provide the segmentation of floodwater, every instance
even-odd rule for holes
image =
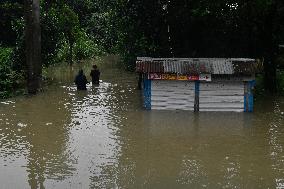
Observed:
[[[87,92],[77,92],[72,80],[77,68],[50,68],[49,74],[54,80],[53,84],[48,85],[42,94],[31,97],[19,97],[6,100],[0,103],[0,189],[7,189],[44,188],[48,189],[89,188],[145,188],[149,189],[198,188],[275,188],[279,189],[284,187],[284,98],[276,97],[262,98],[256,99],[255,113],[195,113],[187,111],[147,111],[142,109],[141,94],[136,89],[136,74],[124,72],[110,65],[101,67],[101,85],[93,87],[89,85]]]

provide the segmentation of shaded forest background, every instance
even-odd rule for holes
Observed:
[[[64,62],[71,63],[105,54],[115,54],[120,55],[126,69],[130,70],[134,68],[136,56],[171,57],[238,57],[257,58],[264,61],[264,84],[269,91],[274,92],[284,90],[283,61],[281,57],[284,41],[284,0],[165,0],[41,0],[40,5],[41,52],[42,67]],[[27,80],[28,74],[27,51],[25,43],[25,30],[26,26],[25,17],[25,7],[22,0],[2,0],[0,6],[0,98],[10,97],[23,84],[22,80]]]

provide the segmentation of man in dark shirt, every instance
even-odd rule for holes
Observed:
[[[99,84],[100,72],[95,64],[94,66],[93,64],[93,69],[91,71],[90,75],[92,78],[92,84],[94,85],[95,84]]]
[[[77,77],[76,75],[75,81],[74,81],[77,86],[77,90],[87,90],[86,85],[88,82],[85,75],[84,74],[82,69],[80,70],[79,71]]]

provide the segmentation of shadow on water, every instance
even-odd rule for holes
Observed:
[[[83,67],[87,75],[91,63],[84,66],[70,68],[62,67],[50,68],[49,73],[54,82],[45,88],[45,92],[33,97],[20,97],[0,102],[0,178],[1,188],[155,188],[275,188],[284,185],[284,154],[283,150],[284,140],[284,99],[280,97],[273,97],[257,99],[254,113],[222,113],[206,112],[196,113],[185,111],[146,111],[142,109],[141,94],[136,89],[136,74],[125,72],[114,66],[99,66],[102,76],[100,85],[94,86],[88,85],[88,90],[77,92],[73,80],[79,68]]]

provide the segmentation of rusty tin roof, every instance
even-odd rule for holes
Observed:
[[[191,74],[202,74],[206,73],[211,74],[253,74],[260,71],[260,66],[258,62],[254,59],[242,58],[160,58],[142,57],[138,57],[136,63],[136,71],[140,73],[168,73]]]

